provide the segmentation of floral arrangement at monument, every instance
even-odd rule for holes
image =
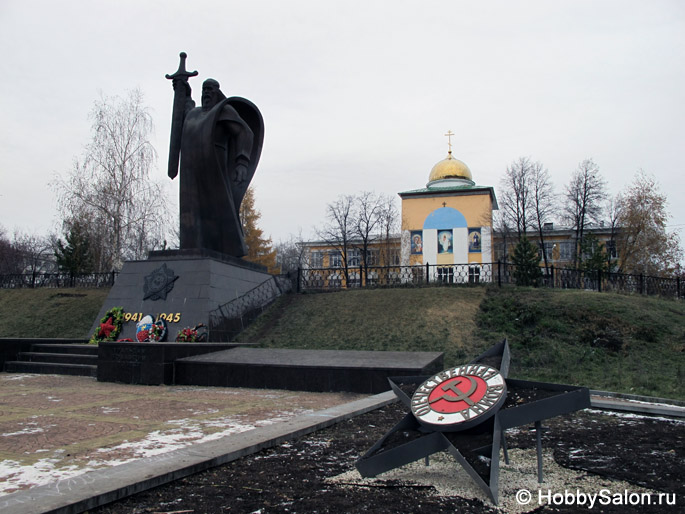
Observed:
[[[149,342],[161,342],[165,341],[168,333],[166,322],[163,320],[159,320],[150,327],[149,333]]]
[[[116,341],[117,337],[120,333],[123,325],[124,317],[124,311],[122,307],[113,307],[107,311],[100,321],[100,324],[93,335],[90,339],[89,343],[94,344],[105,341]]]
[[[192,328],[187,327],[179,331],[176,337],[175,342],[203,342],[207,340],[207,332],[205,331],[199,332],[198,329],[206,326],[201,323],[196,326]]]

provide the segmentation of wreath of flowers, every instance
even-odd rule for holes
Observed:
[[[97,344],[106,341],[116,341],[117,337],[120,333],[123,325],[124,311],[123,307],[113,307],[107,311],[100,321],[100,324],[91,338],[89,342],[92,344]]]
[[[176,337],[175,342],[203,342],[207,340],[207,331],[198,332],[198,328],[206,327],[201,323],[196,326],[192,328],[187,327],[179,331]]]
[[[152,342],[162,342],[166,340],[167,332],[167,325],[165,321],[160,319],[154,323],[151,327],[149,331],[148,340]]]

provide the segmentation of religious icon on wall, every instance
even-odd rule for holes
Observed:
[[[411,254],[422,254],[423,248],[422,231],[411,231]]]
[[[469,253],[479,253],[482,251],[481,246],[481,228],[469,228],[468,231]]]
[[[453,234],[451,230],[439,230],[438,233],[438,254],[449,254],[453,253]]]

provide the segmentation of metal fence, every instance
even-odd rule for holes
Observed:
[[[493,282],[497,264],[485,264],[451,265],[388,266],[382,267],[373,266],[348,268],[347,273],[341,268],[310,268],[298,270],[298,292],[315,291],[327,291],[365,287],[409,287],[445,284],[468,284],[489,283]]]
[[[302,268],[298,270],[297,285],[297,292],[314,292],[335,291],[343,289],[386,287],[418,287],[434,285],[475,285],[494,284],[499,286],[516,285],[521,281],[516,265],[509,263],[497,262],[495,263],[442,265],[392,266],[379,267],[375,266],[348,268],[347,274],[343,268]],[[631,293],[680,298],[685,296],[679,277],[661,277],[549,267],[541,269],[541,276],[536,279],[534,285],[541,287]]]
[[[73,274],[67,273],[39,273],[17,274],[4,274],[0,275],[0,288],[9,288],[13,289],[20,288],[90,288],[111,287],[115,282],[118,272],[114,272],[106,273]]]
[[[273,276],[238,298],[220,306],[209,313],[209,335],[211,341],[231,341],[272,303],[280,296],[291,291],[293,287],[292,280],[286,276]]]

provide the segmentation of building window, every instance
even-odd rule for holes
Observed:
[[[616,246],[616,242],[613,240],[607,240],[605,244],[606,251],[609,258],[613,259],[617,259],[618,255]]]
[[[361,253],[359,249],[352,249],[347,252],[347,262],[348,266],[353,267],[359,267],[361,263]]]
[[[366,255],[366,265],[369,266],[377,266],[379,263],[379,250],[377,249],[368,249]]]
[[[312,251],[310,257],[310,267],[315,268],[323,268],[324,264],[323,263],[323,252],[319,251]]]
[[[559,242],[560,260],[569,261],[573,260],[574,256],[574,242],[570,241]]]
[[[388,256],[387,257],[387,261],[384,265],[391,266],[399,266],[401,262],[401,253],[399,248],[389,248],[387,252]]]
[[[339,251],[333,251],[329,253],[329,267],[336,268],[342,267],[342,257]]]

